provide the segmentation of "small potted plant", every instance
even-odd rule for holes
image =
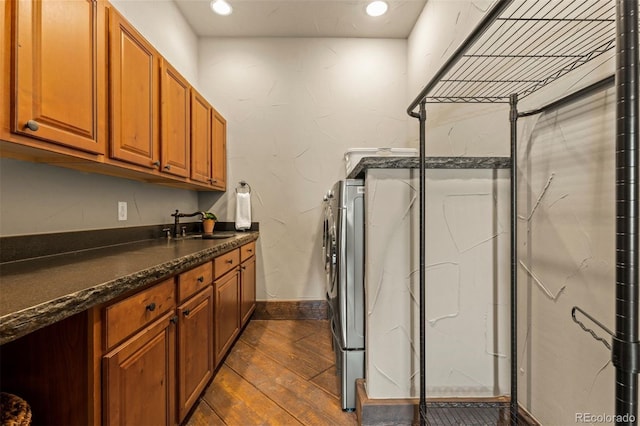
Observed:
[[[210,212],[201,212],[202,217],[203,231],[206,234],[212,234],[215,223],[217,219],[216,215]]]

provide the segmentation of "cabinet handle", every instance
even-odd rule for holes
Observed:
[[[24,127],[32,131],[36,131],[39,130],[39,124],[34,120],[28,120],[25,125]]]
[[[183,312],[184,317],[185,316],[188,316],[190,314],[190,310],[189,309],[185,309]]]
[[[164,168],[166,170],[170,170],[171,166],[169,165],[165,165]]]
[[[154,166],[158,167],[160,166],[160,162],[159,161],[155,161],[151,164]]]
[[[233,259],[230,259],[226,260],[226,263],[229,264],[233,264]]]
[[[178,320],[178,316],[172,316],[174,317],[170,318],[170,322],[173,324],[177,324]]]
[[[247,249],[247,252],[252,253],[253,251],[253,249]]]
[[[213,184],[216,184],[218,181],[216,179],[212,179],[209,181]]]
[[[197,281],[201,283],[204,282],[204,278],[205,277],[201,276],[197,278]]]
[[[150,311],[151,312],[155,310],[156,308],[156,304],[153,302],[151,303],[150,304],[146,306],[146,310]]]
[[[241,266],[241,270],[246,270],[246,266],[242,265],[244,266]]]

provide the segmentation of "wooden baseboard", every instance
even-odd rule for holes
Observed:
[[[542,424],[536,420],[534,416],[521,406],[519,406],[519,416],[523,423],[523,424],[528,425],[535,426],[539,426]]]
[[[328,319],[327,302],[323,300],[315,300],[313,301],[257,301],[255,311],[252,317],[255,320],[324,320]]]
[[[369,399],[365,387],[365,379],[356,379],[356,412],[359,425],[385,425],[389,424],[400,425],[406,425],[419,424],[418,399]]]
[[[363,426],[374,425],[415,425],[420,424],[419,406],[419,400],[416,398],[394,399],[370,399],[366,392],[364,379],[358,379],[356,382],[356,412],[358,420],[358,424]],[[488,403],[500,403],[509,404],[510,398],[502,395],[501,397],[474,398],[427,398],[428,403],[466,402],[467,403],[481,402]],[[519,419],[518,424],[525,426],[540,426],[540,423],[535,420],[531,414],[521,407],[519,407]]]

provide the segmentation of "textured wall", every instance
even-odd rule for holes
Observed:
[[[571,321],[571,306],[579,305],[609,326],[613,326],[615,254],[614,237],[614,143],[615,107],[612,90],[554,112],[519,121],[519,196],[518,327],[519,401],[544,424],[573,424],[578,412],[614,414],[613,373],[609,352]],[[427,4],[408,42],[408,69],[411,100],[453,51],[486,9],[488,2],[431,0]],[[427,153],[447,155],[509,154],[508,109],[503,107],[443,105],[427,108]],[[609,53],[596,61],[571,73],[549,87],[521,102],[519,106],[521,111],[537,107],[613,73],[613,54]],[[417,123],[409,123],[410,140],[417,140]],[[440,31],[446,25],[453,27],[452,31]],[[442,352],[452,347],[443,346]]]
[[[170,188],[101,175],[85,173],[63,168],[8,159],[1,159],[0,167],[0,235],[4,236],[136,226],[172,223],[171,213],[176,209],[184,211],[195,211],[197,207],[197,196],[195,192]],[[117,204],[120,200],[128,203],[128,221],[117,221]]]
[[[426,282],[427,340],[427,392],[430,397],[458,397],[503,395],[509,390],[508,335],[509,219],[509,174],[507,170],[429,170],[427,174]],[[406,398],[419,396],[419,240],[418,171],[372,169],[367,172],[366,185],[367,231],[366,238],[366,306],[367,342],[366,365],[367,393],[370,398]]]
[[[520,159],[519,240],[519,356],[520,400],[545,424],[568,424],[575,421],[576,413],[614,413],[614,370],[610,362],[611,354],[602,344],[594,340],[571,320],[571,307],[578,305],[613,329],[614,321],[615,279],[614,142],[615,102],[614,91],[610,90],[581,102],[575,103],[558,111],[540,116],[536,122],[529,121],[531,136],[522,141]]]
[[[260,222],[259,256],[257,294],[259,300],[324,299],[324,276],[321,259],[321,205],[323,196],[333,183],[345,176],[343,154],[349,147],[405,146],[406,136],[406,41],[400,40],[354,39],[202,39],[200,46],[200,82],[203,92],[228,120],[228,138],[229,190],[226,195],[204,194],[200,196],[200,208],[210,208],[224,219],[234,221],[233,189],[242,178],[253,187],[253,219]]]
[[[426,5],[407,41],[408,63],[407,71],[408,79],[408,91],[407,106],[411,103],[423,88],[464,40],[488,10],[493,2],[489,0],[462,1],[429,0]],[[461,104],[429,104],[427,108],[427,155],[438,156],[476,156],[485,155],[492,156],[509,155],[508,134],[508,107],[492,105],[487,106],[479,105],[466,106]],[[408,123],[409,140],[412,145],[418,146],[418,121],[411,118]]]

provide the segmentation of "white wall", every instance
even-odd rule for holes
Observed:
[[[613,322],[615,256],[614,233],[614,125],[615,110],[613,90],[551,113],[519,121],[519,185],[518,214],[522,218],[519,224],[518,315],[518,353],[519,401],[544,424],[573,424],[579,412],[614,414],[613,380],[614,372],[608,351],[571,321],[571,306],[579,305],[612,328]],[[483,14],[485,2],[429,0],[408,42],[409,100],[413,99],[461,41]],[[427,152],[432,155],[475,155],[488,154],[509,155],[508,111],[506,107],[445,105],[427,108]],[[613,73],[613,61],[611,52],[587,67],[580,68],[520,104],[520,111],[536,107]],[[417,122],[409,123],[410,140],[417,140]],[[448,26],[454,30],[443,31]]]
[[[109,0],[118,10],[146,39],[150,41],[163,57],[169,61],[191,84],[197,87],[198,77],[198,38],[184,18],[175,3],[171,0]]]
[[[173,223],[173,218],[169,215],[176,209],[183,211],[197,211],[197,192],[170,188],[96,174],[84,173],[64,168],[3,158],[0,162],[0,236],[33,234],[122,227]],[[128,203],[128,221],[117,221],[117,204],[120,200]]]
[[[493,2],[489,0],[428,0],[407,41],[408,64],[407,68],[408,80],[407,106],[412,102],[423,88],[464,40],[488,10]],[[507,107],[500,105],[477,105],[467,106],[459,104],[428,104],[427,109],[427,156],[509,156],[509,145],[505,141],[509,134]],[[408,122],[409,141],[412,146],[418,146],[418,120],[411,118]]]
[[[580,306],[612,329],[614,328],[615,275],[615,193],[614,144],[615,103],[614,90],[609,91],[540,117],[536,124],[528,123],[533,133],[520,144],[520,154],[519,215],[523,218],[519,225],[519,350],[520,400],[545,424],[568,424],[574,422],[576,413],[614,413],[614,371],[609,350],[575,325],[570,316],[572,306]]]
[[[257,288],[258,300],[324,299],[324,276],[321,259],[321,205],[323,196],[335,181],[345,177],[343,154],[349,147],[405,146],[406,136],[406,42],[402,40],[358,39],[325,39],[239,38],[235,39],[202,39],[200,45],[200,85],[203,92],[228,121],[228,193],[223,196],[201,194],[200,208],[210,208],[223,219],[234,221],[234,188],[241,179],[249,182],[253,190],[253,219],[260,222],[260,261]]]
[[[58,167],[0,158],[0,236],[80,230],[171,223],[170,213],[177,208],[184,211],[196,211],[198,207],[198,195],[192,191],[174,189],[117,178],[83,173]],[[195,82],[197,78],[197,39],[173,2],[166,0],[152,2],[128,0],[117,0],[112,2],[125,17],[189,80]],[[125,222],[117,222],[117,201],[128,201],[129,219]]]
[[[509,170],[427,170],[426,280],[427,392],[429,397],[485,397],[507,394],[509,389],[508,335],[509,223]],[[417,398],[419,394],[419,234],[418,171],[377,169],[367,171],[366,182],[366,328],[366,385],[368,398]]]

